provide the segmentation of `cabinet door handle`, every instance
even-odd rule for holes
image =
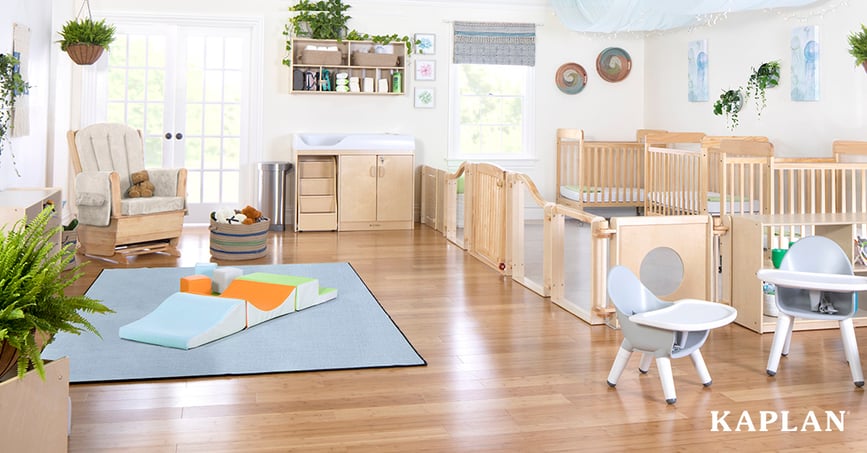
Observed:
[[[370,176],[375,178],[377,176],[376,172],[377,172],[376,168],[378,167],[371,166],[369,170],[369,172]]]
[[[378,177],[380,178],[384,177],[385,169],[384,165],[380,165],[378,168]]]

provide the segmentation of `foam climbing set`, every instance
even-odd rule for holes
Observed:
[[[119,336],[124,339],[179,349],[191,349],[239,332],[252,326],[326,302],[337,297],[337,288],[320,288],[318,279],[313,278],[256,272],[245,275],[241,269],[230,267],[218,267],[213,263],[196,264],[195,274],[181,278],[179,284],[180,290],[167,298],[153,311],[138,320],[120,327]]]

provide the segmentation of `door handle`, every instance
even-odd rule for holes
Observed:
[[[165,139],[169,140],[172,139],[172,134],[170,132],[166,132],[165,135]]]
[[[178,141],[179,140],[183,139],[183,134],[179,132],[177,133],[176,133],[175,137]]]

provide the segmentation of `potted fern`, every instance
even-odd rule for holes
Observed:
[[[723,92],[715,103],[713,107],[714,114],[720,116],[724,116],[726,120],[726,127],[733,130],[738,126],[738,112],[742,109],[744,97],[740,89],[730,89]]]
[[[855,65],[862,65],[867,72],[867,27],[862,23],[860,31],[854,32],[849,35],[848,39],[850,46],[849,52],[855,59]]]
[[[7,230],[0,230],[0,359],[6,359],[4,363],[0,360],[0,378],[16,369],[19,379],[32,367],[44,378],[45,372],[41,352],[43,347],[52,340],[54,334],[61,332],[77,334],[87,331],[99,335],[96,329],[83,315],[87,313],[108,313],[113,312],[98,301],[87,297],[66,295],[65,290],[83,274],[81,264],[64,273],[64,269],[74,257],[68,253],[67,246],[57,250],[56,238],[60,235],[61,225],[51,228],[48,223],[55,214],[53,206],[49,205],[34,218],[20,220]]]
[[[66,52],[74,62],[80,65],[90,65],[97,61],[102,54],[115,39],[115,26],[106,23],[105,19],[97,20],[89,18],[71,20],[67,22],[59,33],[61,37],[59,41],[62,50]]]

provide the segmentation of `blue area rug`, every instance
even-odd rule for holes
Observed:
[[[262,272],[318,278],[321,286],[338,288],[336,299],[261,324],[191,350],[181,350],[124,340],[118,337],[118,328],[140,318],[153,310],[168,296],[178,291],[180,278],[194,273],[193,268],[109,269],[102,271],[87,292],[87,296],[100,300],[116,312],[108,315],[90,315],[88,319],[96,326],[103,338],[87,332],[81,335],[61,334],[42,352],[43,359],[50,360],[66,356],[70,358],[70,382],[74,383],[308,371],[427,365],[374,297],[349,263],[321,263],[312,264],[236,266],[248,273]]]

